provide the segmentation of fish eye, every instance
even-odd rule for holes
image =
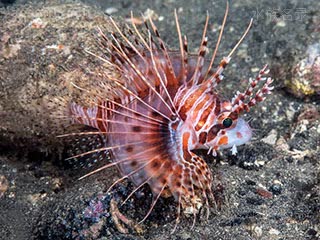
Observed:
[[[222,123],[225,128],[228,128],[232,125],[233,121],[232,119],[228,117],[229,118],[225,118]]]

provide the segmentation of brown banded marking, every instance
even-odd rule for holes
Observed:
[[[107,50],[111,56],[110,60],[105,61],[119,71],[118,75],[101,75],[114,83],[115,89],[110,98],[102,98],[105,102],[94,105],[95,108],[79,112],[80,117],[87,115],[81,123],[93,125],[102,132],[111,133],[108,138],[110,146],[95,150],[96,152],[110,150],[114,162],[86,175],[88,176],[111,166],[118,166],[122,175],[110,188],[127,177],[138,186],[129,196],[143,185],[147,183],[153,191],[154,199],[148,212],[141,222],[147,218],[160,196],[169,190],[178,203],[178,210],[177,223],[180,216],[180,208],[192,208],[191,213],[195,216],[201,206],[209,208],[209,202],[214,199],[211,187],[213,180],[212,173],[204,160],[190,150],[194,148],[207,148],[211,150],[216,150],[222,145],[228,144],[228,130],[223,123],[224,119],[228,117],[236,124],[239,113],[264,99],[264,95],[270,92],[270,81],[254,94],[255,87],[262,77],[258,76],[250,85],[244,93],[239,93],[228,105],[220,100],[214,88],[222,79],[222,73],[229,62],[233,53],[242,41],[251,26],[252,21],[238,42],[227,57],[223,58],[215,71],[211,70],[225,24],[228,8],[228,4],[217,43],[207,71],[203,71],[207,42],[206,34],[209,20],[207,16],[197,56],[188,54],[187,37],[182,37],[176,11],[175,18],[178,33],[180,52],[180,57],[175,51],[168,51],[154,23],[149,19],[151,28],[146,24],[148,35],[146,40],[132,22],[135,35],[133,43],[120,29],[115,22],[111,20],[118,34],[111,34],[111,40],[102,34]],[[126,137],[119,137],[115,133],[127,133]],[[237,136],[243,137],[241,133],[236,132]],[[230,130],[235,126],[231,125]]]
[[[196,101],[197,103],[198,101],[201,105],[202,104],[201,99],[207,95],[201,90],[203,89],[195,88],[191,88],[190,90],[186,92],[186,93],[182,98],[181,102],[179,103],[178,112],[181,117],[182,120],[186,120],[187,116],[187,113],[192,113],[191,109],[194,109]]]
[[[207,132],[201,132],[199,135],[199,142],[200,144],[204,144],[207,140]]]
[[[190,143],[189,142],[191,138],[190,133],[191,132],[184,132],[182,136],[182,145],[183,155],[183,159],[188,162],[191,160],[191,156],[189,148]]]
[[[207,121],[208,117],[212,110],[215,106],[211,101],[207,101],[205,106],[203,107],[202,112],[199,112],[199,116],[196,122],[197,123],[194,129],[198,132],[201,128],[202,129]]]
[[[168,63],[167,66],[169,73],[169,77],[171,81],[168,81],[166,82],[168,86],[170,85],[174,86],[178,86],[178,83],[177,78],[174,71],[172,63],[170,58],[166,47],[160,35],[158,30],[153,22],[152,18],[150,16],[149,20],[151,24],[153,30],[157,37],[157,38],[160,42],[160,46],[163,51],[165,55],[166,61]]]
[[[219,125],[215,125],[211,127],[207,135],[207,142],[210,142],[217,137],[219,130],[220,132],[221,127],[220,123]]]
[[[209,15],[207,14],[201,41],[199,48],[198,55],[198,57],[196,65],[195,70],[191,79],[192,79],[192,82],[189,83],[193,85],[197,85],[199,81],[199,79],[201,75],[201,71],[203,67],[204,61],[204,57],[207,50],[206,46],[207,46],[208,39],[206,36],[209,19]]]

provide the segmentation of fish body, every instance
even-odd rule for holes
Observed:
[[[196,214],[202,206],[209,208],[210,202],[215,200],[212,190],[213,177],[211,171],[203,158],[197,155],[193,150],[200,149],[207,149],[210,154],[216,155],[216,151],[229,148],[236,154],[236,147],[249,141],[252,135],[252,131],[248,123],[240,116],[243,111],[247,111],[257,103],[265,99],[265,95],[270,94],[272,79],[264,77],[268,72],[266,65],[254,79],[250,79],[247,89],[243,92],[238,91],[232,100],[224,100],[217,91],[216,87],[223,79],[222,72],[228,64],[235,49],[249,30],[251,23],[239,42],[227,57],[223,58],[218,66],[214,70],[212,66],[215,54],[210,61],[205,59],[207,44],[206,31],[208,23],[207,19],[198,54],[189,54],[187,48],[187,41],[181,37],[177,15],[175,15],[178,31],[180,46],[180,51],[172,51],[167,49],[151,19],[147,38],[143,38],[134,23],[132,32],[137,36],[135,44],[121,31],[115,22],[111,20],[117,30],[117,35],[112,33],[110,39],[100,31],[102,46],[109,52],[110,58],[101,60],[112,66],[118,74],[111,76],[106,76],[107,80],[113,82],[115,86],[109,97],[102,97],[96,96],[96,100],[92,107],[85,107],[72,102],[69,106],[69,115],[75,123],[88,125],[97,129],[97,133],[103,136],[106,140],[106,146],[95,151],[110,151],[112,163],[105,166],[118,166],[122,176],[116,183],[128,177],[137,187],[135,191],[145,184],[149,185],[155,197],[151,209],[161,195],[172,195],[178,203],[179,213],[181,207],[185,212]],[[103,169],[104,167],[86,175],[87,176]],[[215,53],[221,38],[221,31]],[[264,85],[259,84],[264,81]]]

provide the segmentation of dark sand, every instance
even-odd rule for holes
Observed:
[[[320,174],[320,141],[319,96],[304,89],[319,90],[319,82],[309,79],[302,90],[297,90],[293,81],[296,76],[293,70],[300,60],[306,58],[308,46],[320,43],[320,2],[315,0],[299,2],[292,0],[280,1],[237,1],[231,3],[227,24],[220,48],[218,59],[227,54],[246,27],[252,16],[255,23],[246,39],[236,52],[221,84],[221,88],[227,97],[246,86],[243,80],[255,76],[257,69],[268,63],[272,70],[271,74],[275,81],[273,94],[246,115],[253,120],[249,124],[256,130],[252,141],[239,149],[238,156],[232,157],[229,151],[222,152],[218,162],[208,157],[208,162],[223,190],[223,202],[219,210],[213,209],[208,221],[203,216],[197,219],[195,227],[191,230],[192,218],[183,218],[174,234],[169,234],[174,226],[176,206],[172,199],[160,199],[151,215],[143,225],[143,232],[138,234],[131,230],[129,234],[122,234],[117,231],[109,214],[105,213],[97,222],[84,218],[84,212],[90,201],[99,199],[117,177],[119,173],[112,169],[81,181],[76,179],[90,170],[69,168],[58,156],[56,142],[52,140],[50,114],[41,123],[36,102],[44,96],[48,96],[58,83],[57,79],[69,77],[66,73],[74,64],[90,65],[90,59],[81,52],[96,25],[101,25],[104,21],[103,12],[106,8],[119,21],[130,16],[131,9],[137,16],[149,7],[162,21],[155,21],[162,36],[171,48],[177,48],[178,44],[173,15],[174,8],[178,9],[183,33],[187,34],[191,50],[196,50],[200,40],[207,9],[211,17],[209,29],[209,48],[214,46],[218,32],[213,32],[221,23],[225,9],[225,1],[111,1],[107,4],[97,4],[97,10],[77,3],[58,4],[53,1],[32,5],[10,5],[0,8],[0,46],[2,50],[0,57],[0,146],[0,239],[203,239],[237,239],[290,240],[319,239],[320,233]],[[146,212],[151,202],[151,193],[145,187],[120,211],[138,221]],[[125,183],[116,186],[112,192],[113,196],[119,200],[133,189],[130,184]],[[43,31],[29,30],[28,23],[35,18],[33,14],[48,22]],[[42,55],[40,49],[58,43],[71,47],[71,52],[50,51]],[[109,194],[103,201],[103,206],[108,210],[110,198]],[[14,53],[15,44],[20,44],[20,48]],[[3,50],[10,46],[11,55]],[[10,41],[6,42],[6,34],[10,35]],[[94,1],[87,1],[88,6]]]

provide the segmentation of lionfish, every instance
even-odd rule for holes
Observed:
[[[173,196],[177,203],[177,224],[180,218],[181,208],[186,213],[196,215],[203,206],[209,212],[210,203],[215,200],[212,188],[213,175],[204,159],[195,153],[195,149],[206,149],[215,157],[218,150],[231,148],[233,154],[237,153],[237,147],[249,141],[252,135],[252,130],[248,124],[240,115],[265,99],[265,95],[270,94],[273,87],[269,86],[273,80],[265,75],[269,72],[267,65],[262,68],[254,79],[250,78],[248,86],[243,92],[237,92],[231,101],[223,100],[219,95],[215,87],[223,80],[223,72],[235,51],[247,34],[252,24],[252,18],[245,32],[228,55],[222,59],[219,65],[212,71],[213,65],[228,14],[228,3],[217,42],[210,61],[205,60],[208,40],[206,36],[209,18],[207,14],[198,54],[189,54],[187,38],[182,36],[176,10],[174,14],[180,47],[178,51],[168,50],[152,19],[145,21],[147,38],[139,31],[131,16],[132,27],[127,29],[131,36],[135,36],[135,41],[131,41],[115,22],[110,18],[115,30],[109,38],[99,29],[103,49],[107,51],[110,57],[101,57],[89,51],[88,52],[111,66],[117,74],[106,76],[106,80],[112,81],[114,87],[108,95],[101,97],[97,96],[93,106],[87,107],[72,102],[69,106],[69,115],[75,123],[86,125],[97,129],[98,131],[84,134],[97,134],[105,138],[105,146],[72,157],[81,157],[88,154],[108,151],[113,161],[87,174],[83,178],[113,166],[117,166],[122,175],[109,189],[124,179],[130,179],[136,187],[129,197],[145,184],[149,185],[154,196],[150,209],[141,222],[148,217],[160,196]],[[102,91],[105,84],[101,81]]]

